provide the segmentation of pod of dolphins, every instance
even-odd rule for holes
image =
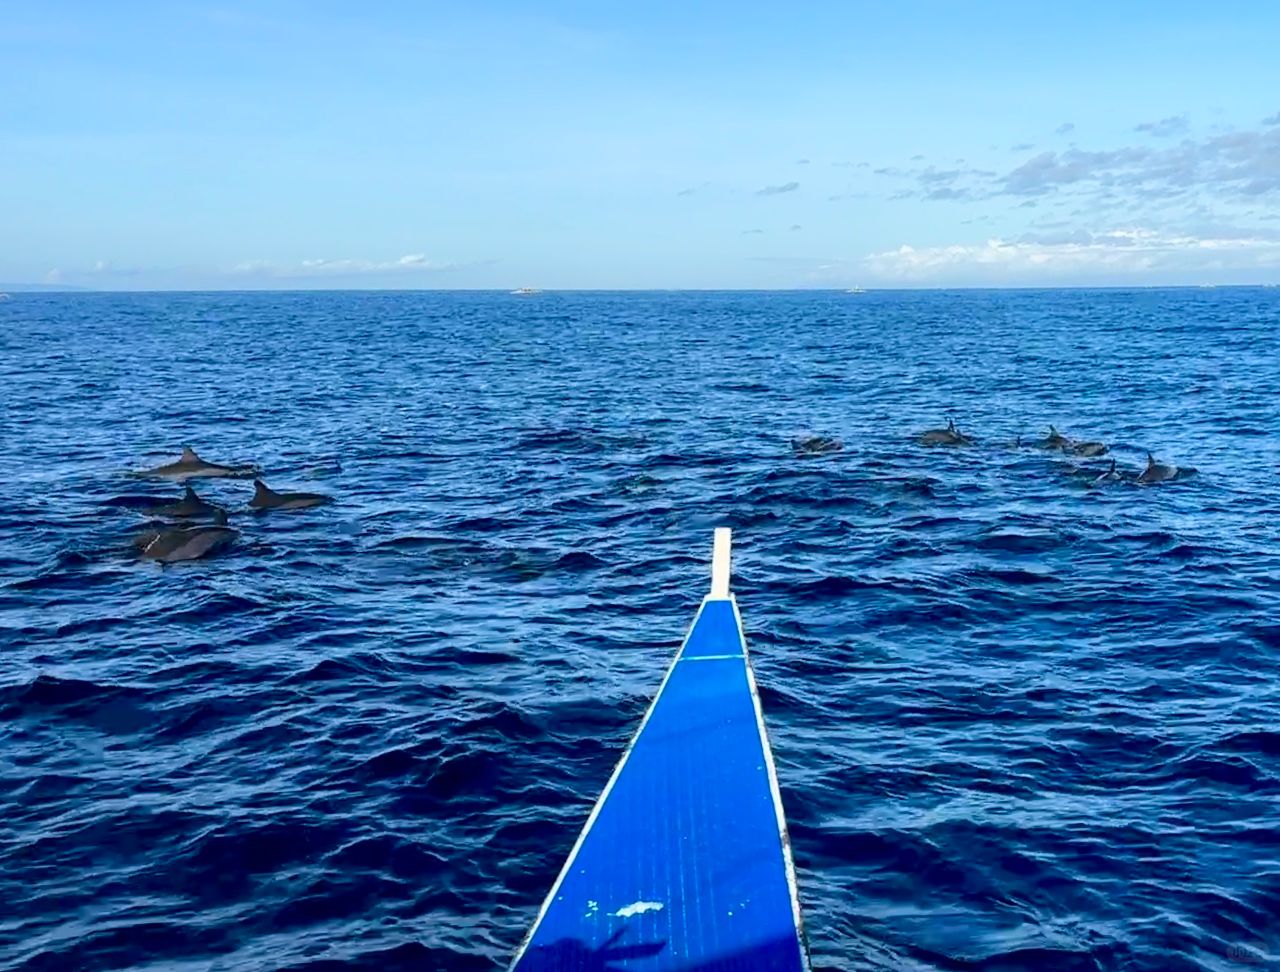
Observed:
[[[1091,486],[1101,487],[1111,483],[1130,482],[1146,485],[1172,481],[1187,477],[1196,471],[1192,468],[1175,466],[1158,461],[1151,452],[1147,452],[1146,467],[1138,471],[1118,469],[1114,456],[1110,460],[1109,467],[1091,479]],[[1047,432],[1041,439],[1025,442],[1019,434],[1010,445],[1015,448],[1029,446],[1085,459],[1102,457],[1109,453],[1109,447],[1104,442],[1093,440],[1077,440],[1061,433],[1050,424]],[[916,442],[923,446],[971,446],[975,444],[975,438],[961,431],[951,418],[944,427],[928,429],[915,435]],[[823,455],[841,451],[844,445],[840,439],[822,435],[807,435],[791,439],[791,446],[794,454],[801,457]]]
[[[143,559],[166,563],[199,559],[226,547],[239,536],[239,531],[229,526],[227,510],[200,497],[188,482],[196,479],[253,478],[254,492],[247,505],[256,512],[307,509],[333,501],[329,495],[303,492],[278,492],[265,485],[255,467],[225,465],[204,460],[191,448],[186,446],[177,460],[135,473],[139,476],[187,484],[181,498],[145,509],[142,513],[152,519],[175,521],[155,526],[135,537],[133,543]],[[1094,488],[1125,481],[1146,485],[1178,480],[1196,471],[1160,462],[1149,451],[1145,468],[1139,471],[1120,470],[1114,457],[1100,475],[1086,469]],[[1030,446],[1082,458],[1098,458],[1110,452],[1102,441],[1072,439],[1050,425],[1044,437],[1026,444],[1019,435],[1011,445],[1015,448]],[[915,435],[921,446],[973,446],[976,439],[960,430],[951,418],[944,427],[928,429]],[[840,438],[822,435],[805,435],[791,440],[792,453],[800,457],[828,455],[844,450]],[[189,521],[205,521],[209,524],[194,524]]]
[[[186,485],[183,496],[178,500],[145,509],[143,514],[152,519],[186,521],[210,520],[212,525],[167,523],[143,532],[134,538],[133,544],[143,559],[166,563],[199,559],[226,547],[239,536],[239,531],[228,526],[227,510],[200,497],[191,485]],[[185,483],[197,479],[230,478],[254,478],[254,493],[247,506],[257,512],[306,509],[330,502],[332,497],[322,494],[298,492],[278,492],[268,487],[259,477],[255,467],[234,467],[206,461],[191,448],[186,446],[178,460],[138,472],[137,476]]]

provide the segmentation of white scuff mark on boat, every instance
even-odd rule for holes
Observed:
[[[621,908],[614,912],[614,916],[623,918],[627,918],[642,914],[651,911],[659,911],[663,909],[664,905],[658,902],[638,901]]]

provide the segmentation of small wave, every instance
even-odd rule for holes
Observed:
[[[980,550],[1016,553],[1048,553],[1068,543],[1067,539],[1055,532],[1047,531],[1029,532],[1000,531],[987,533],[976,540],[973,545]]]
[[[412,777],[425,779],[431,770],[431,760],[406,749],[396,748],[379,753],[367,759],[350,773],[353,778],[369,783],[408,777]]]
[[[666,453],[661,453],[647,457],[640,462],[643,467],[653,469],[662,468],[692,468],[722,466],[732,462],[730,456]]]
[[[986,588],[985,581],[993,581],[997,583],[1016,587],[1060,583],[1059,578],[1052,574],[1048,573],[1016,568],[997,568],[991,567],[971,572],[970,579],[978,588]]]
[[[374,652],[360,652],[338,657],[323,658],[309,668],[290,677],[288,683],[332,682],[346,684],[356,682],[363,683],[393,676],[398,669],[383,656]]]
[[[1198,787],[1215,784],[1252,794],[1271,792],[1280,795],[1280,777],[1270,777],[1251,761],[1237,756],[1219,757],[1203,751],[1183,758],[1166,766],[1152,781],[1185,782]]]
[[[516,448],[529,451],[544,450],[595,452],[600,451],[601,444],[589,434],[578,430],[562,429],[531,433],[521,436],[516,443]]]
[[[600,558],[587,551],[571,551],[559,557],[552,566],[552,569],[573,572],[579,572],[593,570],[607,566],[606,562]]]
[[[462,543],[455,537],[439,535],[410,535],[398,536],[375,543],[374,548],[381,549],[404,550],[410,551],[438,549],[452,550],[462,547],[468,547],[473,550],[482,550],[488,548],[473,544],[469,545]]]
[[[351,824],[336,820],[323,821],[302,817],[276,819],[254,824],[243,821],[229,821],[198,840],[186,864],[194,870],[206,873],[224,873],[248,876],[279,871],[289,866],[314,861],[319,856],[331,852],[350,838]]]
[[[631,449],[643,446],[646,440],[643,435],[608,433],[578,429],[556,429],[523,434],[515,443],[515,449],[522,451],[539,452],[560,452],[574,454],[598,454],[613,449]]]
[[[133,687],[62,678],[42,674],[25,684],[0,690],[0,718],[9,719],[23,718],[43,721],[54,716],[85,724],[111,734],[128,734],[150,724],[155,717],[145,703],[146,693]]]
[[[883,588],[887,586],[884,582],[860,579],[852,577],[836,575],[807,581],[798,582],[787,585],[787,589],[796,596],[816,598],[835,598],[848,596],[855,593]]]
[[[498,533],[513,530],[523,525],[518,518],[489,516],[460,518],[449,525],[453,530],[476,533]]]
[[[916,477],[896,480],[888,480],[885,484],[895,488],[899,492],[906,495],[923,499],[931,499],[936,498],[936,491],[937,481],[926,477]]]
[[[392,946],[362,950],[348,946],[342,949],[343,957],[309,959],[280,968],[280,972],[420,972],[437,969],[453,972],[492,972],[492,962],[465,948],[432,947],[417,941],[408,941]]]
[[[712,386],[715,390],[741,392],[754,393],[769,393],[772,389],[768,385],[756,382],[724,382]]]
[[[393,834],[377,834],[352,840],[329,855],[325,863],[344,872],[381,871],[404,879],[421,880],[444,874],[451,863],[445,855],[434,852],[422,843]]]
[[[428,777],[423,788],[423,795],[440,800],[454,799],[464,795],[483,800],[483,794],[500,785],[501,769],[500,762],[490,754],[479,752],[467,752],[440,761]]]
[[[519,707],[504,703],[493,707],[483,713],[465,720],[455,727],[457,732],[468,737],[491,738],[498,741],[529,740],[540,738],[546,729]]]
[[[16,798],[45,801],[52,801],[65,799],[72,795],[83,791],[93,783],[91,777],[51,773],[46,773],[31,779],[28,783],[13,794]]]
[[[151,727],[155,739],[185,741],[198,735],[235,725],[265,709],[273,708],[266,699],[245,694],[232,696],[208,697],[157,711]]]
[[[1280,757],[1280,731],[1261,730],[1234,733],[1219,739],[1214,744],[1213,748],[1248,755],[1261,755],[1273,758]]]
[[[200,624],[216,622],[231,618],[270,613],[272,609],[270,602],[246,595],[230,593],[213,593],[199,599],[195,603],[191,603],[184,609],[167,614],[165,620],[167,624]]]
[[[601,527],[610,528],[625,524],[641,524],[656,521],[664,521],[676,513],[673,507],[665,505],[655,505],[657,506],[639,507],[621,511],[616,514],[603,516],[598,521]]]

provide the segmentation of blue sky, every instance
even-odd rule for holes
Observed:
[[[96,288],[418,287],[673,288],[1251,283],[1280,281],[1280,3],[1259,2],[1071,3],[601,3],[71,2],[14,0],[0,19],[0,281],[54,282]]]

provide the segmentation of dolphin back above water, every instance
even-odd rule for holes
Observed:
[[[837,452],[843,449],[843,442],[838,438],[821,435],[806,435],[793,438],[791,444],[793,451],[798,455],[821,455]]]
[[[1136,482],[1144,484],[1172,481],[1180,477],[1180,471],[1178,467],[1158,462],[1152,454],[1147,452],[1147,466],[1138,476]]]
[[[161,517],[186,518],[190,519],[207,517],[215,518],[223,512],[219,507],[200,498],[191,486],[187,486],[183,498],[177,502],[152,507],[144,511],[145,515],[152,517]]]
[[[1071,444],[1070,449],[1071,453],[1075,455],[1087,458],[1099,457],[1108,453],[1109,449],[1107,445],[1101,442],[1095,441],[1086,441],[1084,442],[1075,442]]]
[[[927,430],[919,435],[918,440],[922,445],[970,445],[973,441],[971,437],[959,431],[955,424],[954,420],[949,418],[946,428]]]
[[[1096,477],[1092,482],[1093,487],[1100,487],[1110,483],[1121,482],[1124,478],[1123,474],[1117,470],[1117,463],[1114,457],[1110,461],[1109,468],[1104,472]]]
[[[248,506],[257,510],[284,510],[309,508],[331,502],[333,497],[322,494],[299,492],[280,493],[270,489],[261,479],[254,479],[255,493]]]
[[[219,510],[213,526],[181,527],[147,532],[135,538],[134,544],[140,550],[142,558],[163,563],[169,563],[199,559],[227,545],[239,535],[238,531],[226,526],[226,515]]]
[[[1071,449],[1073,444],[1071,439],[1058,431],[1055,426],[1050,424],[1048,433],[1044,439],[1039,442],[1040,447],[1045,449],[1066,451]]]
[[[183,448],[181,456],[177,461],[139,471],[138,475],[181,481],[197,478],[243,478],[255,475],[257,471],[252,467],[233,467],[203,460],[190,446]]]

